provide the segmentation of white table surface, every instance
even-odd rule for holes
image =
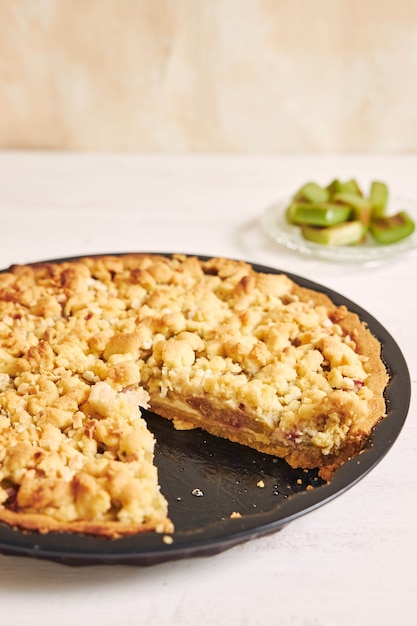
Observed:
[[[143,624],[147,626],[215,624],[240,625],[336,626],[402,625],[414,624],[417,595],[417,464],[416,401],[413,397],[408,419],[393,448],[365,478],[341,496],[286,526],[281,532],[246,543],[215,556],[189,559],[152,566],[100,565],[79,568],[30,558],[0,555],[0,623],[9,626],[124,625]],[[397,340],[409,365],[414,395],[417,383],[417,337],[415,287],[417,268],[417,250],[376,267],[362,268],[311,260],[277,248],[259,229],[257,221],[265,206],[309,179],[325,183],[334,178],[356,177],[363,185],[376,178],[387,182],[394,193],[417,199],[417,156],[198,156],[80,155],[29,152],[4,152],[0,154],[0,268],[17,263],[89,253],[135,251],[172,251],[239,257],[304,276],[342,293],[376,317]]]

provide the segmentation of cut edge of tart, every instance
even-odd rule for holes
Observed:
[[[375,425],[386,415],[384,392],[389,377],[381,357],[381,345],[355,313],[333,303],[324,293],[301,287],[284,274],[256,272],[248,263],[220,258],[203,259],[184,255],[127,254],[94,256],[70,260],[15,266],[0,274],[0,521],[21,528],[43,532],[55,530],[114,537],[150,531],[172,532],[167,501],[161,493],[154,458],[155,441],[140,413],[140,406],[171,420],[177,429],[202,428],[212,434],[284,459],[294,468],[318,468],[320,476],[328,481],[343,462],[359,453]]]

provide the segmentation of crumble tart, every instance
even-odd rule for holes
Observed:
[[[173,530],[165,497],[161,494],[153,458],[155,441],[139,411],[141,406],[171,420],[177,429],[203,427],[207,432],[285,459],[294,468],[317,468],[326,481],[343,462],[360,452],[373,427],[385,416],[384,390],[389,379],[380,355],[380,344],[355,314],[334,304],[325,294],[300,287],[284,274],[258,273],[246,262],[217,258],[207,260],[181,255],[124,254],[87,257],[73,260],[15,266],[0,274],[0,521],[25,529],[70,531],[112,537],[152,530],[168,533]]]

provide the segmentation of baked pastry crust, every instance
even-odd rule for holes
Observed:
[[[167,503],[159,489],[157,472],[153,461],[154,439],[141,416],[139,407],[148,408],[171,421],[179,429],[200,427],[213,434],[285,459],[294,468],[318,468],[322,477],[328,481],[339,466],[360,451],[374,426],[385,416],[384,390],[389,379],[380,355],[380,344],[355,314],[334,304],[325,294],[300,287],[286,275],[259,273],[245,262],[216,258],[206,260],[182,255],[127,254],[118,256],[104,255],[66,261],[15,266],[0,275],[0,521],[26,529],[71,531],[113,537],[152,530],[171,532]]]

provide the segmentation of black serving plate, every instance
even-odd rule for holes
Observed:
[[[290,522],[339,496],[365,476],[386,454],[398,436],[406,418],[410,402],[411,386],[407,364],[395,340],[379,322],[359,306],[335,292],[304,278],[287,273],[298,285],[325,293],[337,304],[356,312],[382,344],[382,357],[389,371],[390,379],[385,393],[388,410],[387,417],[376,426],[365,449],[360,455],[344,464],[329,483],[323,483],[315,471],[293,470],[284,461],[209,435],[201,430],[176,431],[170,422],[148,412],[143,413],[150,430],[154,432],[157,442],[155,456],[162,491],[168,500],[170,516],[176,527],[170,544],[164,535],[152,533],[110,540],[76,534],[52,532],[47,534],[20,531],[0,523],[0,553],[47,559],[71,565],[116,564],[150,565],[181,558],[213,555],[246,541],[278,531]],[[257,271],[278,274],[280,270],[253,264]]]

